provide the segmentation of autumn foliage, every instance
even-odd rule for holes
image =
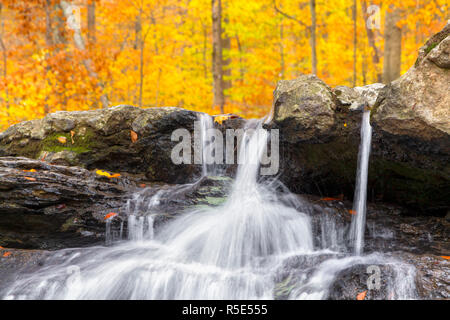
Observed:
[[[78,0],[74,1],[44,0],[0,0],[0,131],[16,122],[42,117],[47,113],[62,110],[86,110],[121,104],[130,104],[144,107],[175,106],[216,114],[220,111],[212,105],[212,33],[211,0]],[[226,80],[230,84],[225,90],[226,101],[225,112],[248,117],[263,116],[271,108],[272,92],[278,80],[294,78],[301,74],[311,72],[310,36],[311,12],[308,0],[222,0],[223,37],[228,41],[223,50]],[[418,49],[428,37],[442,28],[448,19],[448,1],[404,0],[400,1],[384,0],[331,0],[316,1],[316,31],[317,75],[331,85],[360,85],[377,82],[383,65],[383,47],[384,17],[392,5],[400,11],[400,20],[396,23],[402,30],[401,72],[405,72],[414,63]],[[363,9],[376,4],[380,9],[380,28],[373,29],[373,43],[369,43],[368,33],[366,29],[367,12]],[[356,47],[352,10],[356,3]],[[380,58],[374,61],[375,53]]]

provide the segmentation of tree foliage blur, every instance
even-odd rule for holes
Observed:
[[[389,57],[399,60],[401,74],[413,65],[418,49],[428,37],[442,28],[448,19],[448,4],[446,0],[326,0],[72,0],[0,0],[0,131],[17,122],[43,116],[47,113],[62,110],[85,110],[123,104],[131,104],[144,107],[175,106],[211,113],[219,113],[221,109],[247,117],[262,116],[269,111],[272,99],[272,91],[278,80],[293,78],[316,69],[316,74],[330,85],[361,85],[382,81],[385,39],[401,39],[401,45],[389,44]],[[213,29],[214,5],[220,5],[220,28]],[[397,35],[389,37],[390,30],[384,28],[386,17],[395,14],[395,20],[389,20]],[[213,48],[219,48],[222,59],[217,67],[213,60]],[[221,88],[216,88],[214,69],[220,70]],[[220,106],[214,103],[216,90],[225,97]],[[221,37],[220,46],[217,37]]]

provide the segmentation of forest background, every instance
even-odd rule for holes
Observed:
[[[233,113],[246,117],[261,117],[271,109],[272,93],[278,80],[295,78],[302,74],[314,73],[332,87],[337,85],[358,86],[378,82],[388,83],[398,77],[414,64],[418,49],[430,36],[443,28],[449,19],[448,4],[446,0],[234,0],[22,0],[0,0],[0,131],[17,122],[42,117],[49,112],[97,109],[122,104],[130,104],[143,107],[175,106],[214,114]]]

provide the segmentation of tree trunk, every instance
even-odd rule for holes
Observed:
[[[353,87],[357,86],[356,85],[357,77],[357,14],[356,16],[357,8],[357,1],[353,0],[352,18],[353,20]]]
[[[383,75],[383,83],[387,84],[396,79],[400,76],[401,66],[401,50],[402,30],[396,25],[400,18],[400,14],[398,9],[394,9],[386,12],[385,24],[384,37],[384,52]]]
[[[63,20],[64,14],[62,7],[59,3],[55,3],[53,11],[55,12],[55,24],[54,28],[52,25],[53,39],[53,44],[58,45],[60,45],[66,44],[65,25],[64,18]],[[53,1],[49,0],[49,4],[53,3],[51,2]],[[49,18],[51,19],[51,9]],[[58,50],[61,48],[58,46],[57,49]]]
[[[224,113],[225,96],[224,95],[223,70],[223,57],[222,26],[222,9],[221,0],[212,0],[212,35],[213,47],[212,60],[213,82],[213,107],[219,106],[221,113]]]
[[[284,24],[280,23],[279,32],[280,39],[279,43],[280,53],[280,72],[279,77],[280,79],[284,79],[285,75],[285,66],[284,47],[283,41],[284,39],[284,30],[283,25]]]
[[[2,12],[2,3],[0,3],[0,28],[1,26],[0,33],[0,46],[2,50],[3,70],[3,75],[5,86],[5,96],[6,102],[5,100],[6,110],[7,115],[9,118],[9,94],[7,84],[7,51],[5,43],[3,38],[4,30],[4,26]]]
[[[85,45],[82,36],[80,27],[73,23],[72,25],[74,42],[77,48],[81,51],[85,51]],[[93,69],[91,60],[86,58],[83,61],[84,66],[91,77],[97,80],[97,85],[103,92],[103,86],[99,80],[98,81],[98,76]],[[66,18],[66,20],[74,21],[74,15],[72,5],[65,1],[60,1],[61,9],[62,7],[64,15]],[[103,108],[107,108],[109,103],[106,94],[102,94],[100,98]]]
[[[379,51],[376,45],[375,37],[375,33],[374,32],[369,26],[367,22],[368,17],[369,18],[367,10],[368,9],[366,1],[362,1],[362,6],[363,14],[365,22],[365,27],[368,40],[370,47],[372,47],[373,53],[372,57],[372,61],[374,65],[377,70],[376,81],[381,83],[382,79],[381,74],[378,70],[378,65],[380,61],[380,56]]]
[[[227,93],[226,95],[225,91],[231,88],[232,87],[232,83],[230,78],[231,76],[231,71],[230,66],[231,60],[227,55],[227,59],[223,59],[222,65],[223,71],[223,78],[224,102],[225,104],[227,97]],[[224,54],[224,53],[229,54],[229,50],[231,49],[231,39],[229,36],[225,36],[222,40],[222,51],[223,49],[222,58]]]
[[[144,66],[144,48],[145,44],[143,40],[142,25],[142,7],[141,5],[135,26],[136,38],[136,42],[138,46],[139,50],[139,92],[138,105],[141,109],[142,108],[143,102],[143,94],[144,72],[143,70]]]
[[[96,1],[94,0],[89,0],[87,7],[87,14],[88,34],[88,41],[90,45],[91,45],[95,44],[96,40],[96,16],[95,12],[96,8]]]
[[[312,69],[312,73],[317,75],[317,63],[316,42],[316,1],[314,0],[310,0],[311,21],[311,49]]]

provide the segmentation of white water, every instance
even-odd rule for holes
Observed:
[[[267,132],[258,129],[254,134],[245,134],[240,152],[245,154],[245,163],[239,166],[233,189],[226,202],[218,207],[186,212],[165,225],[155,233],[153,229],[153,217],[161,202],[167,195],[174,196],[193,185],[180,186],[174,189],[162,189],[154,195],[145,197],[145,190],[138,194],[128,204],[128,240],[119,242],[107,247],[93,247],[85,249],[70,249],[57,251],[42,267],[32,273],[19,275],[17,279],[2,295],[7,299],[248,299],[273,299],[279,282],[295,278],[287,295],[289,299],[322,299],[327,297],[330,286],[340,271],[357,263],[386,263],[386,259],[379,255],[345,257],[341,249],[344,245],[343,228],[336,225],[327,211],[321,220],[322,238],[318,245],[314,245],[311,219],[308,213],[312,212],[310,205],[285,189],[281,194],[274,189],[284,188],[276,182],[258,183],[259,160],[266,146]],[[410,278],[406,279],[400,275],[396,278],[395,286],[402,289],[397,298],[413,298]],[[250,126],[260,129],[261,123],[249,122]],[[142,208],[147,208],[147,215],[142,215]]]
[[[210,129],[214,129],[214,123],[213,119],[210,115],[201,113],[199,116],[201,134],[202,160],[202,176],[215,175],[215,166],[209,161],[213,159],[212,157],[213,147],[212,138],[209,133]]]
[[[372,131],[370,124],[370,110],[368,110],[363,112],[361,127],[361,137],[358,157],[358,161],[355,192],[354,196],[353,209],[354,215],[353,213],[350,236],[352,242],[353,242],[354,251],[358,256],[363,252],[364,244],[364,238],[366,214],[367,189],[369,158],[371,145]]]

